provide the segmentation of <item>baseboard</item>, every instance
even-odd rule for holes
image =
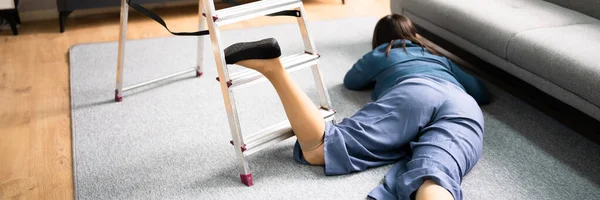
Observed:
[[[58,19],[58,11],[55,9],[49,9],[51,10],[47,10],[31,11],[19,12],[21,19],[22,22],[38,21],[45,20]]]
[[[25,11],[20,13],[21,20],[24,22],[37,21],[52,20],[60,18],[57,9],[47,9],[49,10]],[[87,9],[75,10],[68,18],[74,18],[102,14],[117,13],[121,10],[119,6],[114,6],[116,7],[111,7],[91,9]],[[145,4],[144,6],[149,9],[164,8],[174,7],[187,6],[197,5],[197,2],[166,2],[168,3],[163,3]],[[215,2],[215,7],[225,7],[229,5],[222,2]],[[243,3],[247,3],[255,0],[243,0],[237,2]]]

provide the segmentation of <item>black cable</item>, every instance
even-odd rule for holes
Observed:
[[[199,31],[193,32],[172,32],[168,27],[166,23],[161,17],[145,8],[138,4],[134,3],[131,2],[131,0],[127,0],[127,4],[128,4],[137,11],[143,14],[152,19],[160,24],[168,31],[172,34],[174,35],[183,36],[195,36],[208,35],[210,31],[206,30]]]

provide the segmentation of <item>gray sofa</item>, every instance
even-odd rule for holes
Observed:
[[[407,16],[417,25],[467,51],[485,61],[515,76],[600,121],[600,0],[437,0],[391,0],[392,12]]]

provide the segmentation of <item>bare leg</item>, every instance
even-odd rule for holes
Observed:
[[[324,147],[323,142],[324,138],[325,124],[324,120],[319,111],[310,99],[293,80],[285,70],[278,57],[274,59],[263,59],[245,60],[237,62],[236,64],[256,70],[265,76],[271,83],[274,87],[280,98],[289,121],[302,149],[305,160],[311,164],[316,165],[324,165]]]
[[[416,200],[454,200],[454,199],[449,191],[442,187],[438,185],[434,182],[430,180],[426,180],[419,188],[416,195]]]

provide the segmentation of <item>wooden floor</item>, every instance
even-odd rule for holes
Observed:
[[[66,32],[62,34],[58,33],[58,20],[38,22],[25,22],[20,28],[20,36],[11,36],[9,31],[0,31],[0,199],[73,199],[74,193],[73,186],[69,82],[68,51],[71,46],[82,43],[116,41],[118,37],[119,11],[111,14],[76,18],[69,19]],[[339,0],[304,0],[309,21],[365,16],[373,16],[380,17],[390,12],[388,0],[348,0],[344,6]],[[160,9],[156,11],[162,15],[173,30],[193,30],[197,25],[197,7],[192,6]],[[160,37],[169,35],[163,28],[152,21],[132,12],[127,38],[134,39]],[[224,28],[230,29],[261,26],[282,23],[295,22],[289,19],[263,17],[258,19],[231,25]]]

